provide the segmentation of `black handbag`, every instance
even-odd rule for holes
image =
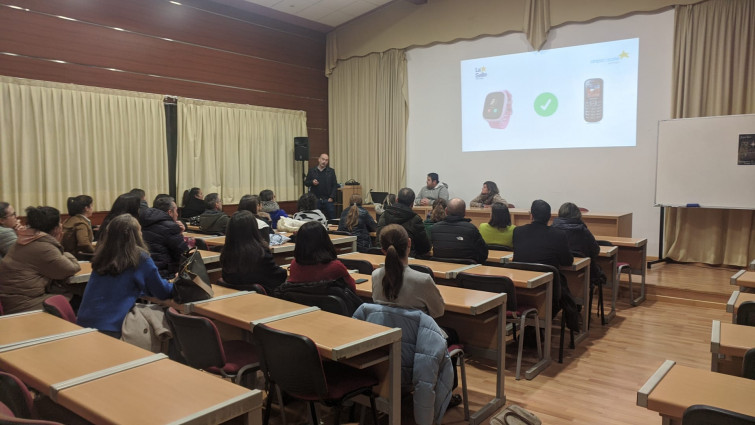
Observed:
[[[214,294],[210,282],[205,265],[198,250],[195,248],[187,251],[184,259],[181,264],[176,278],[173,283],[173,289],[172,296],[173,300],[180,304],[205,300],[212,298]]]

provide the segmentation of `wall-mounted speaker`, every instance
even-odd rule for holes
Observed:
[[[308,137],[294,137],[294,153],[295,161],[309,161],[309,142]]]

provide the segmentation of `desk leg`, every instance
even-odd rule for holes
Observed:
[[[489,402],[479,410],[470,416],[469,425],[477,425],[483,422],[505,404],[504,385],[505,357],[506,353],[505,348],[505,324],[506,310],[505,312],[506,303],[504,302],[498,309],[496,335],[496,353],[497,367],[496,390],[496,396]]]
[[[401,339],[391,344],[390,348],[389,363],[389,400],[390,405],[389,410],[389,423],[392,425],[401,425],[401,376],[400,372],[401,368]]]
[[[588,303],[588,300],[590,292],[590,272],[589,265],[584,269],[583,288],[583,297],[582,316],[583,320],[582,325],[582,331],[575,338],[575,344],[579,343],[583,340],[587,338],[589,331],[588,323],[590,311]]]
[[[618,277],[617,275],[618,251],[612,258],[610,263],[611,265],[611,284],[612,290],[611,309],[609,313],[606,317],[606,323],[610,322],[616,315],[616,307],[617,295],[619,287]],[[605,297],[604,300],[605,303]]]
[[[642,262],[641,263],[641,281],[640,296],[636,298],[631,300],[631,305],[635,306],[643,302],[646,298],[645,293],[645,289],[647,269],[647,244],[642,246],[641,253]]]
[[[525,377],[528,381],[532,379],[549,366],[552,360],[551,358],[552,320],[553,281],[551,280],[546,285],[545,314],[544,329],[545,329],[543,358],[525,372]]]

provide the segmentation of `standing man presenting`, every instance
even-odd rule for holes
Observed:
[[[338,187],[336,175],[335,171],[328,166],[329,162],[329,156],[323,152],[318,159],[318,166],[310,169],[305,181],[305,186],[310,187],[310,192],[316,195],[318,199],[317,207],[324,213],[329,220],[335,218],[335,210],[333,202],[336,197],[336,192]]]

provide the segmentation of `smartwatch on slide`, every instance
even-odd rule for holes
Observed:
[[[507,127],[512,113],[512,98],[511,93],[507,90],[490,92],[486,97],[483,112],[483,118],[488,121],[491,128],[504,129]]]

